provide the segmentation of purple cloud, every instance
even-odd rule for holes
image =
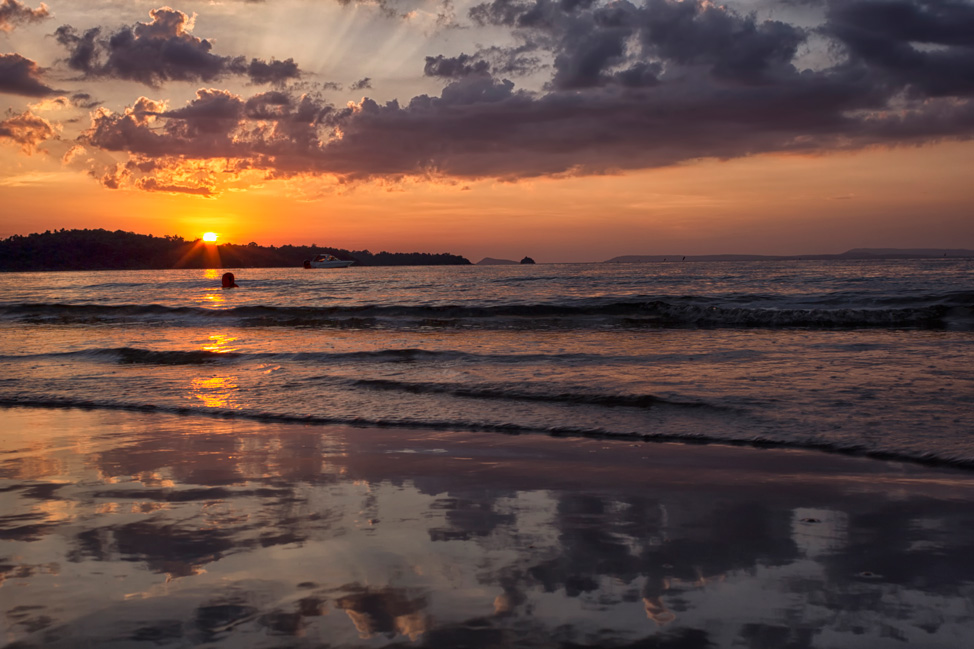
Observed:
[[[907,90],[914,96],[971,96],[974,92],[974,4],[952,0],[887,0],[883,1],[844,0],[830,2],[827,21],[822,31],[837,39],[846,49],[851,61],[868,69],[888,83]]]
[[[0,121],[0,140],[8,140],[20,146],[22,151],[28,155],[36,151],[41,143],[57,136],[57,128],[45,119],[35,115],[28,110],[23,113],[11,116],[6,119]]]
[[[433,57],[427,56],[425,60],[424,75],[432,77],[458,78],[475,74],[486,74],[490,72],[490,63],[475,56],[461,54],[455,57],[445,57],[441,55]]]
[[[252,59],[248,64],[243,56],[232,57],[213,54],[211,42],[191,34],[192,20],[186,13],[167,7],[150,10],[152,21],[121,28],[106,38],[99,27],[80,33],[70,25],[62,26],[55,31],[56,40],[68,50],[67,66],[92,77],[108,77],[136,81],[155,88],[168,81],[198,81],[209,82],[230,76],[247,76],[254,84],[281,83],[301,76],[297,65],[291,58],[284,61]]]
[[[46,18],[50,15],[47,6],[43,3],[36,9],[32,9],[18,0],[0,0],[0,31],[10,32],[15,25],[29,23],[38,22]]]
[[[0,54],[0,92],[31,97],[42,97],[59,92],[43,83],[40,78],[42,70],[35,62],[20,55],[15,54]]]
[[[143,98],[121,113],[99,110],[81,140],[89,146],[131,155],[126,183],[135,186],[155,178],[156,187],[183,186],[218,191],[220,173],[256,172],[264,179],[306,174],[329,175],[346,182],[406,176],[515,179],[542,175],[595,174],[668,165],[704,158],[727,159],[770,152],[816,152],[974,137],[974,103],[964,31],[974,11],[966,2],[921,0],[846,1],[832,3],[821,26],[813,30],[737,12],[704,0],[647,0],[645,4],[496,0],[470,10],[477,22],[511,27],[521,45],[503,52],[486,49],[471,55],[425,57],[425,74],[447,82],[438,96],[420,95],[405,102],[364,99],[358,104],[337,107],[314,95],[298,96],[282,88],[246,98],[224,90],[202,89],[190,103],[177,109]],[[494,62],[515,51],[521,57],[550,62],[550,76],[540,91],[528,92],[502,76]],[[817,69],[801,69],[796,62],[812,32],[840,47],[835,61]],[[194,185],[179,170],[189,165],[212,169]]]

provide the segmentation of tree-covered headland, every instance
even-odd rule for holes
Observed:
[[[261,246],[254,242],[243,245],[229,243],[208,245],[200,240],[188,241],[179,236],[157,236],[99,229],[61,230],[25,235],[14,235],[0,241],[0,271],[133,270],[183,268],[197,269],[218,268],[301,267],[304,261],[324,253],[365,266],[434,265],[467,265],[471,262],[462,256],[448,254],[371,252],[367,250],[355,251],[319,246]]]

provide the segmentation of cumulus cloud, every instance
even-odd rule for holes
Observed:
[[[510,28],[520,42],[516,47],[425,59],[425,75],[445,80],[441,93],[382,103],[369,98],[341,107],[312,94],[296,95],[283,87],[247,97],[215,88],[201,89],[193,100],[178,108],[143,97],[121,112],[99,109],[80,141],[88,147],[131,156],[121,172],[110,174],[111,182],[156,191],[189,191],[214,195],[226,179],[254,173],[262,180],[305,174],[328,176],[347,182],[377,178],[430,177],[515,179],[543,175],[598,174],[674,164],[704,158],[726,159],[770,152],[819,152],[879,145],[971,138],[974,133],[974,106],[967,26],[974,8],[953,0],[838,0],[828,5],[821,26],[810,28],[755,17],[705,0],[647,0],[642,4],[588,0],[493,0],[470,10],[476,22]],[[533,92],[518,88],[497,65],[505,56],[517,52],[536,74],[550,64],[548,81]],[[838,48],[834,63],[815,69],[803,69],[795,62],[813,34]]]
[[[58,128],[47,120],[34,114],[29,110],[22,113],[8,117],[0,122],[0,141],[9,141],[20,146],[22,151],[28,155],[38,150],[39,145],[45,141],[56,137],[58,133]]]
[[[706,66],[714,76],[740,82],[762,82],[776,72],[788,72],[797,49],[807,38],[804,30],[779,21],[758,21],[753,15],[737,13],[724,6],[703,0],[649,0],[640,5],[623,1],[600,4],[590,0],[554,1],[493,0],[470,8],[470,17],[479,24],[512,27],[530,47],[548,51],[553,58],[554,74],[550,84],[555,88],[574,89],[605,85],[654,85],[663,67]]]
[[[41,97],[57,93],[58,91],[53,89],[42,82],[41,77],[42,70],[35,62],[20,55],[15,54],[0,54],[0,92],[31,97]]]
[[[0,0],[0,31],[11,31],[15,25],[42,21],[49,16],[49,11],[46,5],[42,3],[37,9],[33,9],[18,0]]]
[[[272,60],[269,62],[253,58],[247,67],[247,74],[253,83],[258,84],[281,84],[292,79],[296,79],[301,75],[297,64],[290,58],[283,61]]]
[[[150,11],[151,22],[122,28],[107,37],[103,36],[101,28],[94,28],[81,32],[69,25],[60,26],[55,33],[56,40],[68,51],[67,65],[71,68],[91,77],[109,77],[136,81],[152,87],[157,87],[166,81],[199,81],[208,82],[231,76],[247,76],[254,84],[280,83],[300,77],[300,70],[292,58],[284,61],[252,59],[249,64],[243,56],[223,56],[213,53],[211,43],[192,34],[193,17],[167,6]]]
[[[72,101],[67,96],[57,96],[55,97],[45,98],[28,106],[30,110],[39,112],[48,111],[47,112],[65,110],[73,105]]]

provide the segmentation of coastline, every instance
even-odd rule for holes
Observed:
[[[974,497],[974,472],[796,450],[503,434],[321,426],[117,411],[2,408],[6,429],[0,450],[0,572],[6,642],[21,646],[281,646],[499,646],[630,646],[643,641],[665,646],[726,646],[738,641],[769,648],[805,639],[806,646],[900,646],[904,640],[950,648],[974,628],[970,600],[974,579],[969,509]]]

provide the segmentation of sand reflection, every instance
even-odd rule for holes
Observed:
[[[49,647],[170,645],[382,647],[409,644],[420,647],[813,646],[820,636],[837,645],[950,647],[971,628],[970,594],[974,576],[974,544],[968,531],[974,478],[965,474],[827,458],[811,462],[806,455],[705,447],[648,446],[635,455],[627,443],[301,426],[187,417],[51,410],[50,426],[58,435],[34,435],[30,447],[0,440],[0,584],[5,624],[0,642]],[[18,464],[33,457],[35,466],[59,466],[59,476],[22,477]],[[890,484],[900,484],[895,501],[886,495]],[[70,443],[71,430],[88,443]],[[105,429],[130,431],[104,436]]]
[[[354,625],[362,639],[368,639],[377,634],[382,634],[389,638],[393,638],[400,634],[406,636],[411,640],[415,640],[429,629],[430,623],[429,615],[424,612],[429,602],[423,597],[410,597],[408,592],[398,589],[387,588],[376,590],[367,589],[338,598],[335,603],[336,608],[344,610]]]

